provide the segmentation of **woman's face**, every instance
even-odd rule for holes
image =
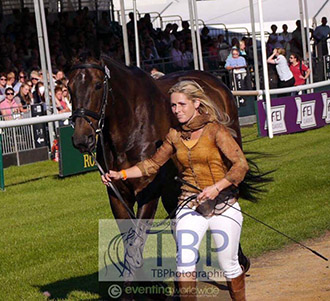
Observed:
[[[63,97],[67,97],[68,95],[68,89],[67,88],[63,88],[62,91],[62,95]]]
[[[55,93],[55,97],[60,101],[62,100],[62,91],[60,90]]]
[[[171,108],[174,115],[175,115],[179,122],[183,124],[186,123],[197,115],[199,115],[198,108],[201,102],[197,101],[193,102],[193,101],[188,99],[186,95],[183,93],[175,92],[171,94]]]
[[[294,65],[297,61],[297,58],[292,55],[290,55],[289,59],[290,63],[294,63]]]
[[[4,94],[6,94],[6,98],[11,101],[12,101],[12,100],[14,97],[14,91],[13,90],[9,90]]]
[[[26,95],[30,92],[30,87],[27,85],[25,85],[22,89],[23,95],[27,96]]]

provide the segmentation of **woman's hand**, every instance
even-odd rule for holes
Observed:
[[[197,197],[197,200],[201,202],[205,201],[209,199],[211,199],[211,200],[215,199],[218,194],[220,193],[220,189],[218,189],[216,185],[206,187]]]
[[[107,185],[107,183],[113,179],[116,180],[118,180],[122,178],[122,176],[120,172],[109,170],[109,172],[104,175],[101,176],[101,177],[103,184]]]

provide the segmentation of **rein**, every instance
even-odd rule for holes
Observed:
[[[108,170],[107,162],[105,157],[105,153],[103,132],[105,113],[106,108],[108,100],[108,91],[110,92],[113,100],[114,100],[112,89],[109,85],[110,75],[110,71],[107,66],[103,67],[97,64],[85,63],[87,64],[79,64],[72,67],[70,71],[76,70],[87,69],[98,69],[104,73],[104,80],[103,82],[104,88],[102,100],[102,105],[98,113],[88,110],[84,108],[79,108],[74,111],[73,112],[70,118],[74,129],[75,123],[76,118],[84,118],[93,129],[95,132],[96,136],[100,135],[100,141],[102,149],[103,157],[104,162],[106,170]],[[124,200],[117,187],[112,181],[108,181],[107,185],[112,191],[125,208],[129,215],[133,220],[138,219],[134,213]],[[101,165],[97,160],[95,155],[90,151],[89,153],[93,159],[101,174],[104,176],[105,172]],[[181,210],[183,206],[178,206],[157,226],[164,224],[166,220],[172,218],[175,214],[177,210]],[[183,203],[183,205],[187,204],[190,201],[198,196],[188,197]],[[95,128],[92,122],[89,117],[90,117],[98,121],[98,126],[99,127]]]
[[[102,149],[103,157],[104,162],[106,170],[109,170],[105,156],[104,140],[103,133],[104,121],[106,108],[108,101],[108,91],[110,92],[113,100],[114,100],[113,92],[111,86],[109,89],[110,71],[106,65],[103,68],[101,65],[89,63],[79,64],[73,66],[70,71],[76,70],[87,69],[96,69],[102,71],[104,74],[104,78],[103,85],[104,87],[102,99],[102,105],[98,113],[84,108],[78,108],[74,111],[70,117],[70,121],[74,129],[75,123],[76,118],[84,118],[94,131],[97,137],[99,135]],[[138,219],[134,213],[124,200],[117,187],[112,181],[108,181],[107,185],[112,191],[125,208],[130,216],[133,220]],[[167,220],[172,218],[188,203],[197,197],[197,195],[193,195],[185,199],[182,204],[178,206],[161,222],[157,226],[163,225]],[[104,176],[105,172],[101,165],[97,160],[95,155],[90,151],[89,153],[93,159],[101,174]],[[99,127],[95,128],[92,122],[89,117],[90,117],[98,121],[98,126]]]
[[[108,90],[111,94],[112,98],[114,98],[113,96],[112,87],[109,88],[109,81],[111,77],[110,75],[110,71],[107,66],[102,67],[101,65],[85,63],[87,64],[79,64],[72,67],[70,71],[84,69],[98,69],[104,73],[104,78],[103,85],[104,87],[102,99],[102,105],[98,113],[88,110],[84,108],[79,108],[74,111],[70,117],[72,123],[73,129],[75,125],[75,120],[78,118],[84,118],[92,128],[95,132],[97,138],[98,134],[100,137],[104,163],[107,171],[108,169],[107,162],[105,156],[105,152],[103,131],[105,115],[106,108],[108,101]],[[119,200],[123,205],[129,214],[132,219],[136,219],[136,217],[132,210],[130,209],[122,197],[119,191],[113,182],[109,180],[108,185]],[[97,160],[95,155],[90,151],[89,153],[95,162],[101,174],[105,175],[103,168]],[[90,117],[98,121],[98,126],[99,127],[95,128],[92,122],[89,117]]]
[[[328,258],[327,258],[318,252],[303,244],[284,233],[269,225],[253,216],[240,209],[235,208],[234,206],[228,203],[226,203],[228,206],[234,209],[251,218],[257,222],[260,223],[265,226],[283,236],[287,238],[306,249],[310,251],[314,254],[326,261],[328,261]],[[201,192],[202,192],[202,190],[195,186],[176,176],[175,179],[177,181],[181,183],[189,186]]]

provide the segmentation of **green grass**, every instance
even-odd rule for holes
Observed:
[[[82,300],[98,299],[98,284],[97,280],[98,264],[98,219],[112,218],[106,193],[97,172],[93,172],[63,179],[58,178],[58,167],[56,163],[49,161],[18,167],[12,167],[5,169],[6,192],[0,192],[0,300],[45,300],[42,291],[50,291],[53,297],[59,299]],[[330,126],[302,133],[276,137],[272,139],[257,137],[256,127],[243,128],[244,150],[265,152],[275,156],[257,161],[261,169],[265,171],[275,169],[274,182],[268,185],[268,192],[263,194],[257,204],[242,200],[241,205],[243,210],[298,240],[319,236],[330,228],[329,216],[330,176]],[[242,242],[245,252],[251,256],[257,256],[269,250],[279,248],[291,242],[245,216],[242,237]],[[165,211],[160,204],[157,214],[158,219],[166,216]]]

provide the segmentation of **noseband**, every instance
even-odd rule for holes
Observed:
[[[109,79],[111,78],[110,71],[107,66],[103,67],[97,64],[85,63],[87,64],[79,64],[72,67],[70,71],[81,69],[98,69],[104,73],[103,87],[104,87],[102,99],[102,105],[98,113],[84,108],[78,108],[74,111],[70,117],[70,120],[74,128],[75,119],[79,118],[84,118],[87,122],[94,130],[96,134],[101,133],[104,126],[104,122],[106,106],[108,101],[108,91],[112,92],[112,88],[109,89]],[[93,124],[89,117],[90,117],[98,121],[97,129]]]

